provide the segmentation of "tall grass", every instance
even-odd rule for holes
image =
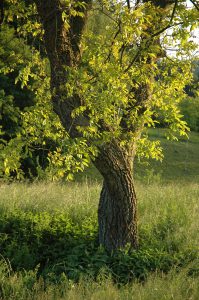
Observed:
[[[194,300],[199,298],[199,262],[198,258],[199,232],[198,214],[199,210],[199,183],[183,183],[167,184],[155,183],[147,185],[137,181],[136,186],[138,199],[140,250],[136,252],[132,252],[127,249],[112,256],[97,246],[97,214],[98,200],[101,187],[99,183],[85,182],[65,184],[42,183],[1,185],[0,190],[0,252],[2,256],[0,267],[0,299],[4,300],[9,299],[93,299],[115,299],[190,299]]]
[[[198,300],[199,290],[199,282],[198,278],[192,278],[187,275],[187,270],[185,269],[180,272],[173,270],[167,274],[156,273],[149,275],[148,280],[144,283],[140,283],[139,281],[135,281],[119,288],[110,278],[100,277],[95,281],[87,279],[88,280],[81,280],[77,283],[73,283],[63,276],[62,281],[56,284],[49,283],[45,283],[42,278],[37,279],[35,272],[20,272],[7,275],[1,268],[0,276],[1,290],[4,295],[4,300],[8,299],[21,300],[64,300],[128,300],[174,300]]]
[[[81,223],[84,218],[88,216],[93,219],[97,219],[97,211],[98,203],[101,187],[100,183],[84,182],[86,183],[69,183],[65,184],[45,183],[24,184],[14,183],[10,185],[1,185],[0,190],[0,207],[1,213],[6,212],[7,214],[18,211],[31,212],[43,212],[55,214],[63,213],[70,216],[73,220]],[[177,240],[183,235],[183,244],[196,244],[199,242],[198,228],[199,229],[198,215],[199,203],[198,205],[199,193],[199,183],[171,183],[165,184],[155,183],[147,185],[137,181],[136,186],[138,201],[139,226],[141,230],[146,229],[156,228],[160,230],[165,222],[175,227],[175,231],[172,234],[173,239],[177,233]]]

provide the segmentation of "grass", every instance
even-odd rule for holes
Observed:
[[[61,282],[57,284],[50,283],[46,285],[42,279],[43,278],[37,279],[34,272],[16,273],[12,275],[8,275],[3,282],[2,286],[8,296],[6,299],[25,300],[35,299],[42,300],[61,300],[65,299],[72,300],[131,300],[165,300],[171,299],[180,300],[184,299],[197,300],[198,298],[199,290],[198,279],[187,276],[186,269],[177,273],[173,271],[166,275],[156,273],[149,276],[147,281],[143,284],[137,281],[135,281],[125,286],[118,288],[110,278],[100,278],[96,281],[90,280],[82,280],[76,284],[63,277]]]
[[[189,134],[189,138],[179,138],[179,141],[170,141],[166,139],[165,135],[164,130],[160,129],[154,129],[149,131],[150,138],[153,140],[159,139],[161,143],[163,150],[164,158],[162,162],[153,160],[149,161],[150,165],[147,167],[148,171],[148,178],[151,175],[155,175],[159,178],[164,182],[182,181],[197,182],[199,181],[199,157],[198,153],[199,147],[199,133],[191,132]],[[137,163],[136,166],[135,171],[137,174],[138,178],[145,176],[146,167],[143,166]]]
[[[183,150],[186,142],[182,141],[177,145],[171,146],[164,138],[162,131],[153,131],[152,139],[158,134],[165,145],[166,161],[159,170],[154,163],[148,171],[141,169],[145,166],[140,166],[136,188],[138,197],[139,231],[140,247],[138,251],[133,251],[127,248],[114,254],[110,254],[97,245],[97,212],[98,202],[101,186],[100,178],[91,167],[78,182],[63,184],[58,184],[46,182],[1,184],[0,190],[0,300],[51,299],[87,299],[97,300],[138,299],[158,300],[167,299],[183,299],[197,300],[199,296],[199,227],[198,218],[199,206],[198,202],[199,196],[198,170],[195,170],[198,164],[197,151],[199,147],[199,139],[197,134],[192,133],[188,148],[190,152],[187,172],[183,172],[184,154]],[[180,149],[177,156],[172,156],[177,146]],[[94,173],[95,180],[91,179]],[[193,175],[189,179],[189,173]]]
[[[197,247],[199,243],[198,234],[198,211],[199,185],[195,183],[188,183],[185,187],[180,183],[175,185],[171,183],[163,185],[156,183],[148,185],[138,182],[136,186],[139,200],[139,216],[140,250],[136,252],[120,252],[113,256],[108,255],[103,249],[98,248],[96,241],[97,223],[97,204],[100,191],[100,183],[72,183],[64,185],[48,183],[2,185],[0,201],[0,235],[2,260],[0,275],[0,289],[4,299],[163,299],[197,299],[199,294],[198,261]]]

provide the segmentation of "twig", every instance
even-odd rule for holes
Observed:
[[[125,73],[129,71],[129,70],[132,66],[139,56],[140,52],[141,54],[141,50],[140,47],[137,51],[137,52],[134,57],[130,64],[129,65],[124,71]]]
[[[110,59],[112,46],[114,45],[114,42],[116,38],[121,31],[121,20],[119,20],[118,25],[118,29],[113,38],[113,40],[111,44],[110,49],[108,56],[105,61],[106,62]]]

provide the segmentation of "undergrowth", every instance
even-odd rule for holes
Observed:
[[[1,299],[35,299],[33,295],[39,299],[81,299],[81,292],[89,299],[119,299],[128,294],[130,300],[133,293],[132,285],[143,295],[141,299],[157,299],[159,298],[144,298],[145,289],[154,281],[154,287],[158,283],[158,289],[162,289],[161,284],[166,284],[176,278],[182,283],[182,278],[186,278],[186,285],[194,286],[192,293],[190,288],[191,299],[198,299],[191,296],[198,294],[197,285],[199,272],[198,241],[198,205],[199,191],[198,184],[163,184],[144,185],[137,182],[137,188],[139,203],[139,233],[140,247],[136,251],[128,247],[115,253],[109,253],[98,245],[97,226],[97,204],[101,185],[89,183],[60,185],[39,183],[41,184],[14,184],[1,186],[0,209],[0,251],[1,255],[0,274],[0,291]],[[97,298],[99,289],[106,297]],[[184,295],[185,291],[183,285],[178,295]],[[93,293],[89,292],[88,281]],[[174,299],[170,297],[160,299]],[[109,285],[109,290],[105,289]],[[113,294],[107,296],[109,292]]]

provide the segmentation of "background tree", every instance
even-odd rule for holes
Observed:
[[[154,116],[164,115],[164,120],[170,129],[171,134],[177,130],[183,135],[187,129],[186,124],[182,121],[178,108],[178,103],[184,96],[184,86],[190,82],[190,64],[187,58],[195,48],[194,42],[189,40],[190,32],[194,29],[190,25],[197,20],[197,5],[192,9],[187,9],[184,1],[159,1],[145,2],[101,1],[93,3],[89,0],[84,1],[34,0],[44,31],[44,41],[51,68],[51,96],[53,107],[67,133],[75,142],[75,146],[83,145],[82,150],[84,157],[90,157],[104,179],[99,206],[99,240],[109,251],[122,247],[129,243],[134,247],[138,246],[136,199],[133,180],[133,162],[136,152],[143,154],[147,151],[154,157],[160,157],[161,153],[157,142],[149,142],[145,133],[145,127],[155,126]],[[88,21],[94,17],[96,10],[105,16],[107,21],[103,33],[94,34],[88,25]],[[166,51],[167,47],[179,44],[174,58],[169,57]],[[169,27],[173,30],[168,33]]]
[[[35,49],[29,47],[23,37],[17,36],[16,31],[13,27],[5,24],[1,27],[0,36],[0,43],[1,47],[0,56],[0,132],[1,139],[0,168],[0,176],[4,178],[15,178],[19,179],[25,177],[40,176],[42,172],[45,168],[49,168],[49,163],[48,154],[54,150],[59,143],[58,141],[61,136],[61,130],[58,131],[59,123],[55,117],[51,112],[49,85],[49,66],[46,59],[41,59],[39,52]]]

